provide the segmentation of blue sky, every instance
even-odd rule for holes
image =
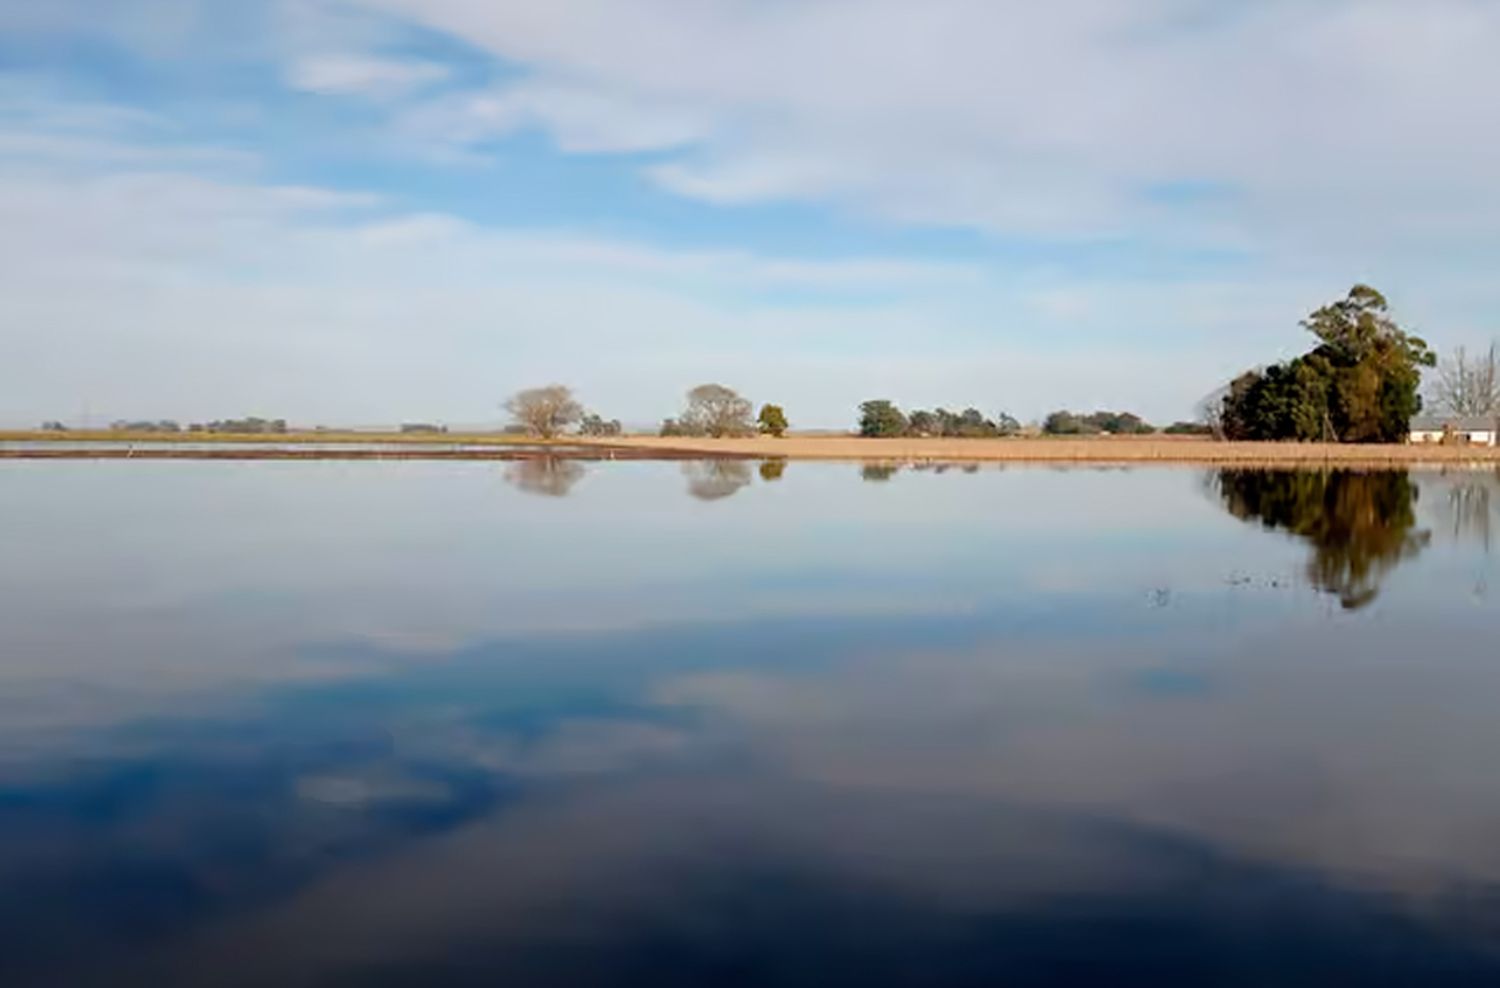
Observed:
[[[1071,0],[1047,6],[998,0],[57,0],[0,0],[0,423],[24,425],[45,418],[285,416],[304,423],[495,422],[507,393],[536,383],[567,382],[602,413],[643,424],[675,412],[687,387],[711,379],[786,405],[795,425],[845,426],[862,398],[977,407],[1034,419],[1059,406],[1134,408],[1159,421],[1191,415],[1195,402],[1237,371],[1302,349],[1299,316],[1362,279],[1383,288],[1403,319],[1443,349],[1500,336],[1500,196],[1499,5],[1489,0],[1257,2]]]

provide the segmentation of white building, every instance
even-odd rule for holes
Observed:
[[[1409,441],[1413,443],[1444,443],[1456,445],[1470,445],[1495,446],[1500,438],[1500,421],[1493,417],[1454,416],[1450,417],[1423,416],[1413,420],[1410,426]]]

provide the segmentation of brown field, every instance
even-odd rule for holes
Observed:
[[[1378,445],[1222,442],[1192,437],[1134,437],[966,439],[919,438],[907,439],[871,439],[852,436],[788,436],[784,438],[694,439],[631,436],[612,441],[619,446],[634,449],[801,460],[834,460],[897,463],[949,462],[1145,463],[1381,466],[1411,464],[1500,463],[1500,448],[1426,445]]]
[[[425,459],[522,459],[545,455],[594,459],[673,459],[704,457],[846,461],[897,464],[1004,462],[1129,464],[1133,463],[1389,466],[1433,464],[1500,463],[1500,448],[1426,445],[1364,445],[1220,442],[1194,437],[1137,437],[958,439],[926,438],[872,439],[836,434],[717,439],[633,435],[597,441],[568,436],[550,442],[499,433],[449,433],[437,435],[364,432],[293,432],[284,434],[130,433],[103,430],[60,433],[0,432],[0,441],[83,442],[107,444],[103,449],[82,451],[64,448],[0,449],[0,458]],[[295,449],[298,444],[374,443],[500,447],[492,451],[467,449],[359,450]],[[131,449],[132,444],[214,443],[219,449]],[[246,443],[271,443],[291,448],[271,450],[236,449]]]
[[[308,444],[389,443],[489,445],[543,444],[538,440],[522,435],[491,432],[479,433],[447,433],[431,434],[341,430],[317,431],[292,431],[284,433],[137,432],[103,429],[60,432],[32,430],[0,430],[0,441],[53,442],[93,442],[205,443],[224,444],[247,443]]]

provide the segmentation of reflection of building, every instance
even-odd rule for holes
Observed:
[[[1500,420],[1490,416],[1468,416],[1434,417],[1415,418],[1410,425],[1409,440],[1413,443],[1445,443],[1449,444],[1495,446],[1500,432]]]

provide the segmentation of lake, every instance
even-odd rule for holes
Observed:
[[[0,462],[0,984],[17,985],[1338,985],[1500,984],[1500,605],[1492,529],[1500,520],[1500,474],[1491,471],[1311,473],[1182,469],[906,468],[796,462]]]

